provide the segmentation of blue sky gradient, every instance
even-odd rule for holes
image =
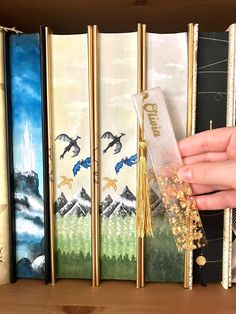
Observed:
[[[26,35],[11,35],[10,38],[11,85],[12,100],[13,120],[13,134],[14,156],[14,170],[19,171],[21,160],[21,140],[24,130],[25,121],[28,120],[33,145],[33,149],[35,153],[37,162],[37,171],[39,178],[39,190],[41,195],[43,196],[43,170],[42,147],[42,121],[41,88],[41,73],[40,58],[39,35],[35,34]]]

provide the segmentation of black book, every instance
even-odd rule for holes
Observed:
[[[228,32],[199,32],[197,76],[197,91],[196,114],[196,133],[213,128],[226,127],[227,93],[228,52]],[[204,285],[208,283],[219,283],[222,279],[223,236],[224,214],[223,210],[215,211],[200,211],[202,221],[208,241],[208,245],[193,251],[193,280]],[[203,256],[207,262],[203,265],[199,265],[198,260],[198,256]]]

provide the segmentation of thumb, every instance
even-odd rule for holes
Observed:
[[[231,188],[236,189],[236,160],[226,160],[228,161],[214,162],[209,162],[192,164],[187,166],[182,167],[178,172],[178,176],[180,180],[185,181],[191,183],[206,185],[224,185]]]

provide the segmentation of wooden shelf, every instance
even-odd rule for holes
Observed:
[[[90,314],[122,314],[131,313],[144,314],[148,313],[173,314],[199,314],[203,313],[226,314],[236,313],[236,289],[225,290],[219,285],[211,285],[207,287],[197,286],[191,291],[186,290],[179,284],[147,284],[145,288],[136,289],[134,282],[108,281],[103,282],[99,288],[92,288],[90,281],[72,280],[60,280],[55,286],[47,285],[40,281],[32,280],[20,280],[13,284],[0,286],[0,314],[7,314],[67,313]],[[174,32],[187,31],[187,23],[192,22],[199,23],[202,31],[223,31],[232,23],[236,22],[236,4],[235,0],[115,0],[88,0],[84,1],[74,0],[49,0],[45,1],[39,0],[3,0],[0,7],[0,24],[9,27],[14,26],[25,32],[36,32],[40,24],[48,26],[56,33],[78,33],[87,32],[87,24],[97,24],[101,32],[120,32],[135,31],[137,22],[147,23],[147,30],[153,32]]]
[[[95,314],[101,313],[106,314],[122,314],[131,313],[144,314],[148,313],[169,314],[183,314],[187,313],[196,314],[204,313],[225,314],[235,314],[236,306],[236,289],[225,290],[219,285],[210,285],[207,287],[196,285],[192,291],[184,289],[181,284],[147,284],[145,288],[136,289],[134,282],[108,281],[103,282],[99,288],[92,288],[90,281],[72,280],[60,280],[55,286],[45,285],[41,281],[31,280],[20,280],[13,284],[9,284],[4,286],[0,286],[0,314],[35,314],[42,313]]]
[[[137,23],[147,23],[148,27],[148,31],[157,32],[175,32],[186,31],[188,22],[199,23],[203,31],[223,31],[232,23],[236,22],[236,4],[235,0],[150,0],[88,0],[84,1],[72,0],[49,0],[45,1],[37,0],[1,0],[0,21],[0,25],[15,26],[23,31],[28,32],[38,31],[38,26],[41,24],[50,27],[54,33],[75,33],[86,32],[88,24],[98,24],[100,32],[121,32],[134,31]]]

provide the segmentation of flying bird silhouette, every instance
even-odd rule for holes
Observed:
[[[81,137],[78,136],[74,139],[70,137],[66,134],[62,133],[57,136],[55,140],[62,140],[70,143],[66,146],[62,155],[60,155],[60,159],[63,159],[66,153],[69,152],[73,147],[73,155],[70,157],[74,157],[78,156],[79,152],[80,152],[80,148],[77,143],[77,140],[81,138]]]
[[[122,158],[122,160],[118,162],[115,166],[115,171],[117,175],[120,171],[122,167],[123,168],[124,165],[131,167],[137,163],[137,154],[135,154],[129,157]]]
[[[86,169],[90,168],[91,166],[91,157],[86,157],[88,158],[80,160],[74,165],[73,169],[73,173],[75,177],[80,170],[81,172],[81,169],[82,167]]]
[[[117,179],[113,179],[106,177],[104,177],[103,180],[107,181],[107,182],[103,188],[103,192],[104,191],[109,188],[113,188],[116,192],[117,188]]]
[[[103,151],[103,153],[106,153],[108,149],[113,147],[115,145],[114,153],[113,153],[114,155],[120,152],[122,148],[121,137],[122,137],[126,134],[122,133],[120,133],[119,137],[118,135],[114,136],[110,131],[107,131],[100,137],[106,139],[110,139],[112,140],[108,145]]]
[[[58,185],[58,188],[60,188],[65,185],[67,185],[71,190],[72,187],[71,182],[73,182],[73,179],[71,178],[67,178],[66,176],[62,176],[60,177],[64,180]]]

